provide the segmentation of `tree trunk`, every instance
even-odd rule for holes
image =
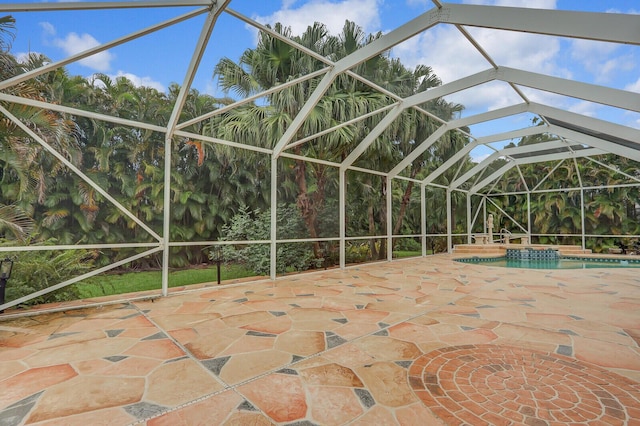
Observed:
[[[314,239],[318,238],[317,225],[317,208],[314,201],[321,195],[309,197],[306,176],[306,163],[301,160],[295,160],[295,180],[299,191],[296,202],[298,208],[300,209],[301,215],[308,229],[310,238]],[[321,257],[320,250],[320,244],[316,240],[313,244],[314,257],[318,258]],[[299,149],[296,149],[296,154],[299,154]]]
[[[404,192],[401,203],[397,219],[393,229],[393,234],[397,236],[400,232],[405,214],[412,194],[412,190],[414,186],[414,181],[409,181],[407,187]],[[417,173],[420,171],[421,167],[413,168],[410,176],[412,179],[416,177]]]
[[[373,203],[369,203],[368,210],[368,215],[369,235],[375,235],[375,220]],[[378,259],[378,254],[377,249],[375,243],[375,239],[371,239],[369,245],[370,243],[371,259]],[[372,184],[370,178],[367,183],[370,187]]]
[[[387,212],[387,203],[386,201],[387,191],[391,189],[386,187],[386,179],[381,179],[381,192],[384,198],[384,201],[381,206],[379,214],[379,218],[381,223],[382,234],[387,234],[387,214],[392,214],[389,212]],[[378,259],[383,261],[386,257],[387,245],[387,241],[386,237],[381,239],[380,249],[378,253]]]

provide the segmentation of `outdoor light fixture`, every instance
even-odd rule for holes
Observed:
[[[216,263],[217,267],[217,284],[220,285],[221,283],[221,263],[223,259],[223,257],[222,246],[218,245],[212,248],[212,255],[210,258]]]
[[[3,260],[0,261],[0,305],[5,304],[5,294],[6,284],[11,275],[13,265],[14,261],[7,257]],[[4,310],[1,310],[0,313],[4,313]]]

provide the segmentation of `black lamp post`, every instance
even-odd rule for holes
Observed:
[[[221,283],[221,264],[223,257],[222,251],[222,247],[218,245],[219,246],[214,246],[212,249],[212,255],[211,259],[216,263],[217,267],[217,284],[220,285]]]
[[[13,265],[14,261],[9,258],[5,258],[4,260],[0,260],[0,305],[5,304],[5,294],[6,284],[11,275]],[[0,313],[4,313],[4,310],[1,310]]]

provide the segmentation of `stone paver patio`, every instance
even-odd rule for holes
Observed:
[[[530,425],[640,425],[640,276],[637,269],[525,270],[498,268],[453,262],[448,254],[431,257],[372,264],[221,287],[213,286],[160,298],[0,320],[0,425],[118,425],[137,424],[160,425],[343,425],[525,424]]]

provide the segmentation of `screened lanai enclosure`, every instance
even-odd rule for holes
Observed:
[[[17,266],[30,253],[55,253],[60,263],[80,258],[87,267],[60,282],[51,277],[45,286],[0,305],[1,311],[120,267],[161,267],[161,293],[167,295],[170,268],[201,264],[221,256],[227,261],[252,260],[257,272],[275,279],[286,272],[379,260],[391,261],[401,251],[423,256],[452,251],[457,244],[470,244],[486,233],[490,217],[495,240],[509,238],[537,244],[575,244],[598,253],[616,246],[632,247],[640,236],[640,82],[633,84],[550,71],[544,66],[526,67],[532,45],[581,47],[595,64],[600,54],[624,47],[626,63],[613,63],[639,78],[640,19],[638,15],[448,3],[434,0],[408,21],[381,33],[367,34],[354,22],[346,21],[340,34],[332,34],[319,22],[298,33],[288,21],[268,25],[252,12],[253,0],[144,0],[120,1],[1,3],[0,18],[4,17],[0,90],[1,183],[4,243],[0,255],[13,257]],[[61,16],[78,23],[78,35],[93,22],[113,21],[111,37],[53,59],[34,52],[19,55],[9,49],[24,20],[53,22]],[[75,64],[107,54],[123,55],[131,50],[138,74],[145,75],[176,61],[171,51],[187,52],[179,80],[162,91],[103,73],[80,78],[68,70]],[[448,66],[456,72],[440,75],[426,62],[408,63],[400,53],[423,49],[445,30],[454,40]],[[249,27],[254,38],[233,58],[217,52]],[[205,78],[216,88],[211,96],[196,89],[195,82]],[[145,18],[134,22],[126,18],[134,9],[150,11]],[[478,97],[487,101],[488,109],[470,107]]]

